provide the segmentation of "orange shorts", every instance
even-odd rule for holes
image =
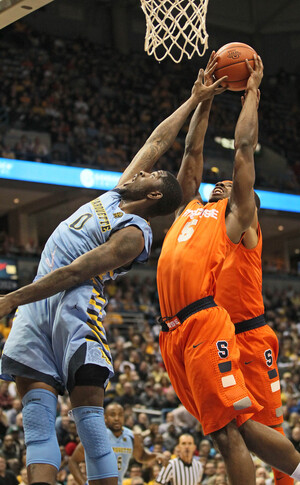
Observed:
[[[261,327],[243,332],[236,335],[237,342],[240,350],[240,365],[245,381],[247,387],[256,399],[265,408],[253,416],[252,419],[268,426],[273,426],[283,423],[283,417],[279,375],[276,362],[278,357],[279,346],[277,337],[271,327],[265,325]],[[243,421],[243,417],[240,417],[238,421],[239,426]]]
[[[223,427],[239,415],[243,415],[245,421],[255,413],[258,413],[262,408],[247,389],[239,365],[240,352],[236,342],[234,327],[227,312],[222,307],[213,307],[201,311],[191,316],[173,331],[165,332],[160,332],[160,346],[163,359],[173,387],[180,400],[187,410],[201,422],[204,434],[209,434]]]

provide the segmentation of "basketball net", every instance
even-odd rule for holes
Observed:
[[[171,57],[175,63],[179,63],[185,54],[190,60],[196,51],[199,56],[203,56],[208,46],[208,35],[206,31],[206,17],[208,0],[140,0],[142,8],[146,18],[146,31],[144,48],[148,55],[154,55],[157,61],[161,61],[167,56]]]

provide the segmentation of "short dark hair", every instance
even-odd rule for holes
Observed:
[[[165,176],[161,178],[162,184],[161,189],[163,196],[154,204],[150,207],[148,214],[151,217],[170,214],[174,212],[179,206],[182,200],[183,196],[182,190],[180,185],[178,181],[174,175],[167,171]]]

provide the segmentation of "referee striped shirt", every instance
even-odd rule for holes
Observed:
[[[195,485],[200,484],[203,473],[203,468],[201,462],[195,458],[193,458],[191,463],[186,463],[178,457],[177,458],[171,459],[166,467],[163,467],[160,472],[156,479],[156,482],[163,485],[169,482],[173,485]]]

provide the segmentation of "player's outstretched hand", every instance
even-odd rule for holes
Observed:
[[[219,58],[220,57],[215,55],[215,51],[212,51],[206,67],[204,71],[204,82],[206,86],[209,86],[213,84],[215,80],[213,76],[215,70],[217,66],[217,62]]]
[[[247,58],[245,61],[246,62],[250,75],[250,76],[247,83],[246,91],[253,89],[257,90],[259,87],[263,77],[263,72],[264,68],[263,63],[261,57],[255,54],[254,57],[254,68],[252,68]]]
[[[227,88],[226,86],[221,86],[222,83],[226,82],[227,76],[225,76],[216,81],[212,84],[208,85],[205,84],[204,81],[205,74],[203,69],[200,69],[199,74],[198,72],[198,77],[192,89],[191,96],[195,102],[196,107],[203,100],[209,99],[216,95],[223,93]],[[214,65],[210,66],[210,70],[214,70]]]

